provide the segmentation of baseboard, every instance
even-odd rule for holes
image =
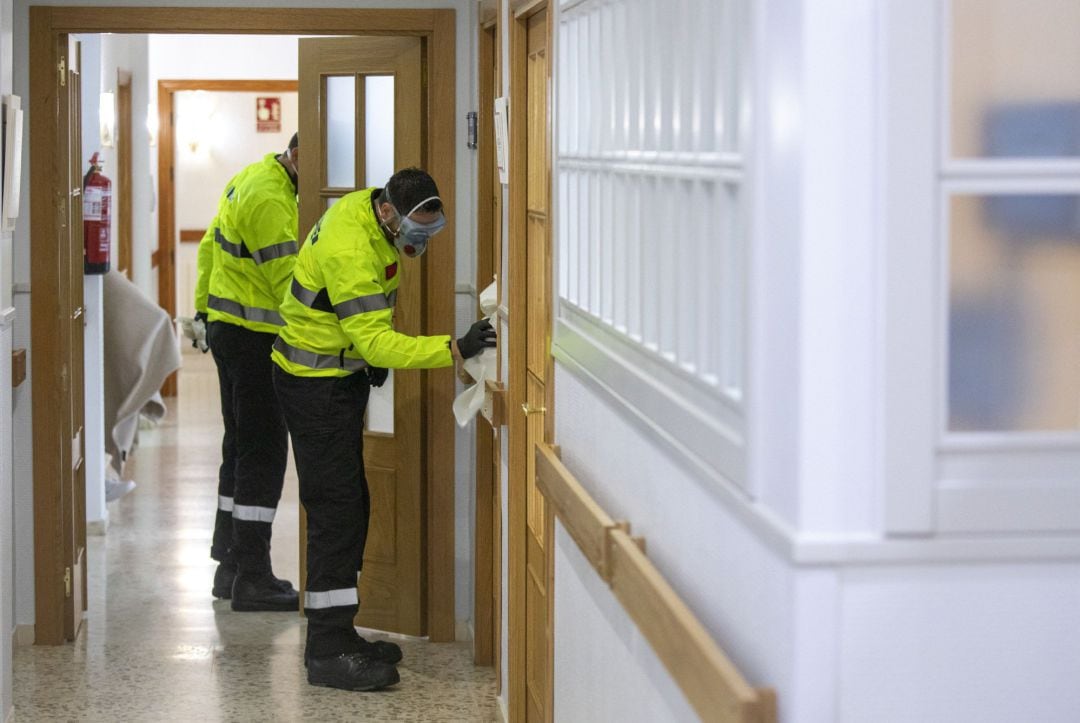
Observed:
[[[465,619],[458,619],[455,623],[455,640],[458,642],[468,642],[474,640],[474,631],[471,620]]]
[[[508,723],[509,718],[505,700],[502,696],[496,697],[497,709],[500,723]]]
[[[15,719],[15,712],[14,705],[11,705],[6,712],[4,718],[4,723],[13,723]]]
[[[105,536],[109,525],[109,519],[107,515],[104,519],[88,521],[86,529],[88,535],[97,536]]]
[[[12,643],[13,647],[29,646],[34,644],[35,636],[35,626],[31,624],[29,625],[16,625],[12,634]]]

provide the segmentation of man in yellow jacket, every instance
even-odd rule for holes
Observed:
[[[345,195],[322,216],[300,250],[290,287],[279,310],[285,323],[273,345],[274,385],[289,427],[299,479],[300,497],[307,513],[307,572],[304,607],[308,622],[305,656],[310,684],[353,690],[372,690],[392,685],[400,680],[395,665],[401,658],[401,649],[394,643],[365,641],[352,626],[359,604],[356,587],[367,535],[370,507],[362,454],[364,415],[371,387],[383,384],[388,368],[411,369],[446,367],[496,345],[495,332],[485,319],[474,324],[464,337],[406,335],[393,330],[393,312],[400,278],[399,253],[417,257],[446,222],[434,180],[422,170],[411,168],[394,173],[384,189],[370,188]]]
[[[207,319],[207,339],[218,369],[224,430],[218,492],[218,503],[211,557],[219,562],[212,591],[214,596],[230,600],[233,611],[298,610],[299,596],[292,584],[273,575],[269,553],[272,525],[282,490],[287,460],[288,437],[284,419],[272,389],[270,349],[283,322],[278,309],[290,283],[298,249],[297,163],[299,138],[294,134],[285,153],[268,155],[243,169],[229,181],[219,202],[218,212],[199,245],[195,306],[198,314]]]

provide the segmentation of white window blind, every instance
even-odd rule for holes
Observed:
[[[561,8],[556,45],[556,236],[558,306],[553,351],[559,360],[594,379],[709,475],[740,484],[744,483],[743,414],[746,321],[745,286],[748,235],[745,140],[749,111],[747,78],[750,25],[747,0],[719,0],[710,3],[652,0],[584,1]]]

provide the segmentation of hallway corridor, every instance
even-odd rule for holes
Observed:
[[[215,369],[210,355],[185,354],[179,399],[170,401],[168,416],[158,428],[142,431],[132,474],[138,487],[110,506],[108,534],[88,538],[89,611],[79,638],[72,644],[56,647],[15,647],[14,670],[15,719],[19,721],[296,721],[488,721],[497,720],[493,669],[473,667],[469,643],[435,644],[416,639],[395,639],[404,649],[400,684],[384,692],[356,693],[308,686],[302,662],[305,621],[291,613],[237,613],[209,595],[215,564],[209,557],[221,429]],[[276,574],[299,586],[297,559],[298,509],[296,480],[291,463],[274,528],[272,557]]]

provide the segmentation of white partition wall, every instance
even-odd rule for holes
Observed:
[[[1071,721],[1080,706],[1080,491],[1080,159],[1080,86],[1070,69],[1079,55],[1077,4],[1068,0],[927,0],[723,1],[566,0],[555,20],[555,270],[556,440],[564,462],[605,510],[646,539],[648,555],[752,684],[776,687],[782,721]],[[556,719],[691,720],[681,693],[566,534],[556,535],[555,704]]]

